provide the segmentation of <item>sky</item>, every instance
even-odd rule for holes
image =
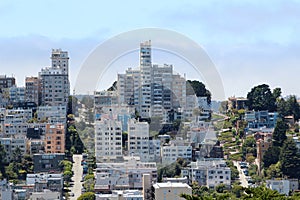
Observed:
[[[281,87],[284,95],[292,94],[300,96],[299,78],[300,74],[300,1],[263,1],[259,0],[199,1],[192,0],[182,1],[167,0],[163,1],[129,1],[124,2],[115,0],[107,1],[45,0],[41,1],[27,0],[0,0],[0,74],[12,75],[16,77],[18,86],[22,86],[26,76],[36,76],[42,67],[50,65],[51,48],[61,48],[69,52],[70,60],[70,71],[71,89],[73,89],[79,71],[86,58],[101,43],[118,34],[136,29],[153,27],[171,30],[184,35],[199,44],[207,53],[215,65],[221,77],[226,97],[233,96],[246,96],[252,87],[259,84],[266,83],[272,88]],[[136,68],[137,60],[125,64]],[[101,85],[105,86],[112,84],[106,82]],[[183,70],[178,66],[178,71]],[[176,58],[174,65],[176,70]]]

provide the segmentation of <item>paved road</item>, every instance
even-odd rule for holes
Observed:
[[[244,173],[243,173],[241,168],[240,167],[239,163],[237,161],[233,161],[234,164],[237,168],[239,172],[239,177],[241,184],[241,186],[248,188],[248,180],[247,182],[246,177]]]
[[[74,161],[72,170],[74,173],[73,177],[72,178],[74,185],[71,187],[70,188],[71,193],[74,193],[74,197],[70,197],[70,200],[77,200],[77,199],[81,194],[82,185],[81,178],[82,180],[83,169],[81,165],[82,155],[73,155],[73,159]]]

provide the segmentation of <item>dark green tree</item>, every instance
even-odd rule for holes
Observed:
[[[261,85],[255,86],[255,87],[251,89],[251,90],[247,95],[248,102],[247,103],[249,110],[253,110],[257,111],[262,110],[275,111],[276,109],[275,100],[274,95],[276,96],[279,94],[273,95],[268,85],[264,84]],[[276,93],[278,93],[277,91],[276,89]]]
[[[298,102],[297,103],[297,99],[296,96],[293,95],[289,97],[286,101],[286,102],[287,115],[293,115],[295,119],[296,120],[300,119],[300,106]]]
[[[5,168],[6,156],[6,152],[3,146],[3,145],[0,144],[0,171],[3,177],[7,176],[6,175]]]
[[[295,178],[299,179],[300,177],[300,155],[296,146],[295,142],[290,138],[285,141],[281,150],[280,157],[279,157],[281,164],[281,168],[283,175],[285,175],[290,178]]]
[[[263,157],[264,168],[268,168],[271,166],[269,165],[275,164],[279,161],[280,149],[278,146],[272,146],[270,147],[269,147],[267,151],[265,153]]]
[[[273,145],[275,146],[282,147],[283,144],[286,139],[287,139],[286,132],[288,130],[288,126],[282,119],[278,119],[276,125],[275,130],[274,128],[273,139]]]
[[[194,80],[193,81],[189,80],[187,80],[186,85],[186,93],[187,95],[191,95],[195,94],[198,97],[207,97],[207,103],[210,104],[211,102],[211,92],[208,90],[207,90],[205,86],[202,82]]]

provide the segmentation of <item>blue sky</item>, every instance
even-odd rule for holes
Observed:
[[[92,50],[102,42],[117,34],[135,29],[153,27],[170,29],[185,35],[199,44],[205,49],[215,64],[222,78],[226,96],[245,96],[252,86],[262,83],[267,83],[272,87],[282,87],[283,93],[300,95],[299,79],[300,71],[300,1],[183,1],[128,1],[119,3],[123,1],[61,1],[53,0],[33,1],[1,0],[0,5],[0,64],[1,74],[14,75],[17,79],[18,85],[24,85],[25,76],[37,75],[40,68],[50,64],[50,54],[52,48],[61,48],[69,51],[71,62],[71,81],[73,85],[81,65]]]

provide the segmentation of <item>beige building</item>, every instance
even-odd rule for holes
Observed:
[[[65,151],[65,130],[64,125],[60,124],[53,125],[49,124],[46,125],[45,142],[45,149],[46,153],[64,153]]]
[[[34,102],[38,105],[40,105],[41,101],[41,79],[40,79],[37,77],[26,77],[25,82],[25,100],[28,101]]]
[[[174,183],[169,182],[165,183],[157,183],[153,185],[153,186],[155,190],[155,200],[182,200],[185,198],[181,198],[180,195],[180,194],[184,193],[185,194],[192,195],[192,189],[188,184],[184,183]]]

